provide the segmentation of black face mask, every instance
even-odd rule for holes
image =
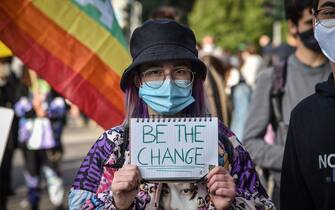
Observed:
[[[321,54],[321,49],[317,41],[314,36],[314,32],[313,29],[310,29],[310,30],[300,33],[298,33],[298,35],[300,39],[307,48],[316,52],[320,52]]]

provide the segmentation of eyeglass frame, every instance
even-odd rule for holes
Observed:
[[[334,9],[334,13],[335,12],[335,8],[323,7],[325,8],[323,8],[316,10],[312,9],[312,13],[315,18],[316,18],[316,22],[327,28],[331,28],[335,27],[335,25],[330,27],[325,25],[321,23],[319,16],[321,10],[322,11],[328,9]],[[335,18],[331,18],[331,19],[335,19]]]
[[[194,81],[196,73],[197,72],[192,71],[188,66],[184,65],[179,65],[181,66],[185,66],[187,71],[189,71],[190,74],[191,72],[191,79],[190,83],[186,86],[182,86],[178,85],[172,77],[172,75],[176,68],[175,67],[173,68],[171,73],[170,73],[172,80],[174,84],[181,88],[186,88],[192,85]],[[149,85],[145,79],[145,73],[152,67],[150,67],[140,72],[141,79],[143,76],[143,80],[146,85],[151,88],[155,89],[159,89],[164,83],[166,79],[167,76],[164,72],[164,78],[161,85],[157,87],[153,87]],[[165,70],[163,69],[162,69],[163,71]],[[141,80],[142,82],[142,79]]]

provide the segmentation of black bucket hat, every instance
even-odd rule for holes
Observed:
[[[171,60],[186,60],[190,62],[193,70],[204,80],[206,77],[206,66],[198,57],[198,52],[196,48],[196,40],[193,31],[187,27],[180,24],[173,20],[163,19],[159,19],[157,20],[149,20],[144,23],[133,32],[130,42],[130,52],[133,59],[132,63],[123,73],[120,84],[121,88],[124,92],[129,82],[132,82],[131,78],[132,72],[137,70],[140,65],[151,62]]]

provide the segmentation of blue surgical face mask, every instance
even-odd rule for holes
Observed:
[[[188,83],[188,81],[181,80],[171,81],[170,79],[166,79],[160,88],[151,88],[157,86],[157,83],[161,82],[154,81],[148,82],[149,84],[143,83],[139,89],[139,97],[150,107],[156,112],[162,115],[173,115],[181,111],[195,101],[192,95],[192,85],[188,85],[187,87],[178,87],[183,85]],[[178,86],[174,83],[180,84]]]

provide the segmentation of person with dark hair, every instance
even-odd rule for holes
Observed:
[[[297,37],[297,47],[295,53],[289,57],[283,62],[271,69],[262,71],[257,80],[256,87],[251,100],[249,113],[245,128],[244,139],[245,145],[255,163],[264,169],[269,170],[271,176],[274,180],[274,186],[272,190],[272,198],[278,209],[280,206],[280,181],[284,149],[291,111],[302,99],[313,93],[315,85],[321,81],[326,80],[331,70],[328,60],[323,56],[319,45],[314,37],[313,30],[312,0],[285,0],[285,6],[286,16],[288,20],[289,32]],[[275,137],[272,144],[265,142],[265,136],[270,125],[275,131]]]
[[[330,60],[332,71],[327,81],[322,83],[317,84],[315,93],[302,101],[296,106],[292,112],[290,122],[284,156],[281,183],[281,205],[282,209],[289,210],[301,209],[308,210],[330,210],[334,209],[335,203],[335,144],[334,140],[335,132],[333,125],[335,124],[335,81],[334,83],[335,70],[335,0],[313,0],[314,26],[314,34],[325,56]]]
[[[232,106],[229,96],[226,91],[228,79],[232,66],[227,62],[222,61],[218,58],[213,55],[209,55],[202,57],[202,59],[206,65],[208,70],[206,79],[205,83],[205,90],[207,94],[209,110],[212,116],[218,117],[218,119],[222,121],[225,125],[230,126]]]
[[[156,183],[143,182],[138,166],[129,164],[129,136],[129,124],[130,118],[147,118],[152,115],[160,115],[164,117],[193,116],[197,117],[206,116],[207,110],[205,100],[203,83],[206,76],[206,66],[198,57],[194,33],[187,27],[172,20],[148,20],[133,32],[130,43],[130,51],[134,62],[123,72],[120,85],[126,96],[126,114],[124,123],[103,133],[93,146],[84,160],[77,174],[69,196],[69,209],[178,209],[274,209],[273,202],[269,200],[263,187],[260,183],[258,177],[248,154],[239,143],[233,133],[220,122],[218,129],[219,139],[207,139],[214,144],[219,144],[219,151],[212,151],[218,154],[219,164],[207,174],[207,180],[198,182]]]
[[[171,6],[162,6],[154,10],[151,14],[151,18],[154,19],[171,19],[177,21],[181,20],[180,19],[180,15],[177,10],[177,9]]]
[[[6,210],[7,199],[10,195],[14,193],[11,186],[12,182],[11,177],[12,164],[13,154],[17,145],[17,118],[15,117],[11,126],[11,130],[10,130],[2,161],[0,163],[0,210]],[[16,95],[17,85],[19,82],[19,80],[12,71],[10,67],[12,56],[11,52],[8,49],[8,53],[2,53],[4,46],[0,41],[0,107],[12,108],[17,100]]]

